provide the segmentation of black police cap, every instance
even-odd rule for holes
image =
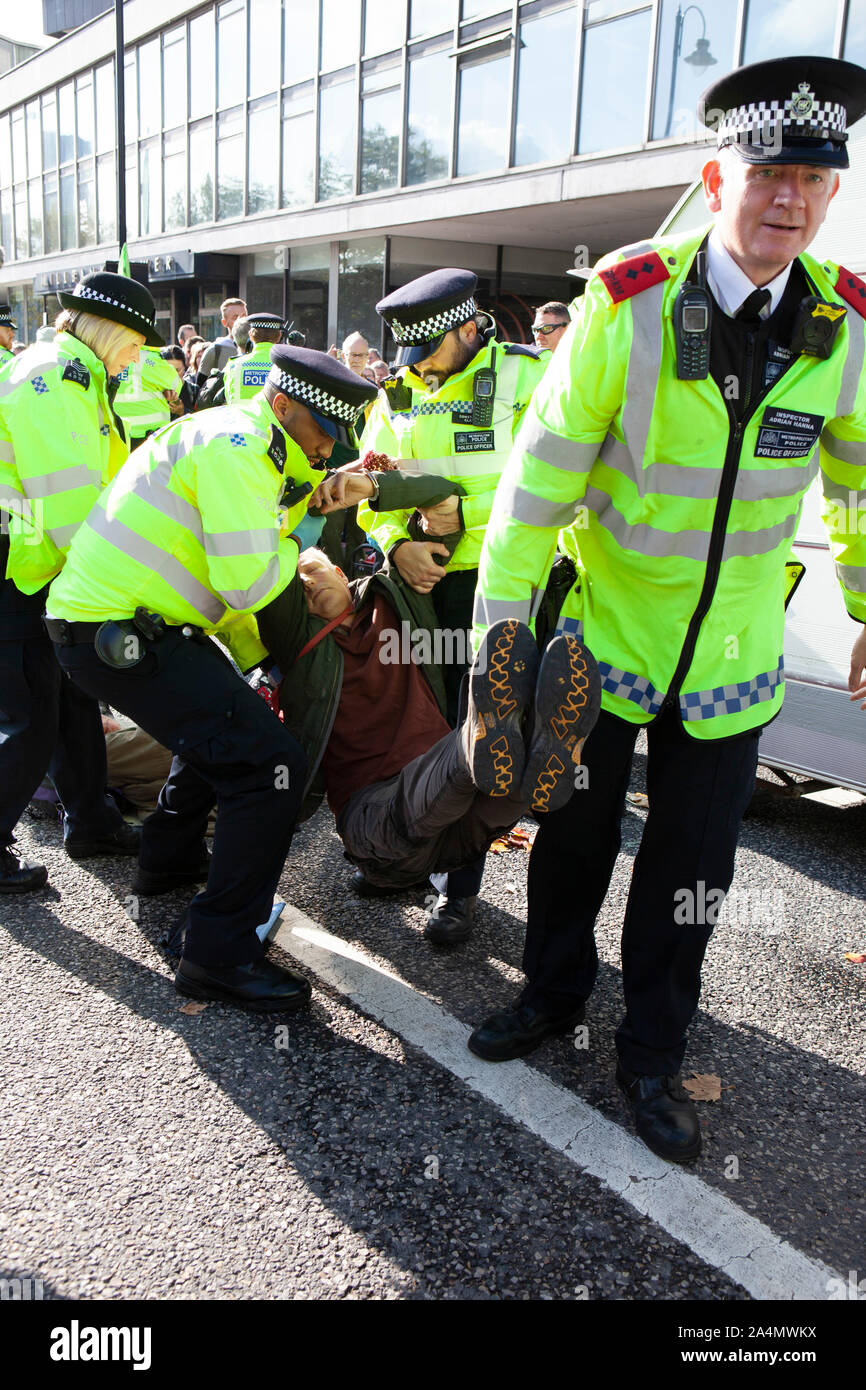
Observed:
[[[266,331],[282,331],[284,324],[282,317],[276,314],[265,312],[258,312],[247,315],[247,322],[248,328],[254,328]]]
[[[421,276],[396,290],[376,304],[377,311],[387,324],[399,349],[396,359],[397,365],[410,365],[432,354],[447,332],[475,318],[478,312],[475,296],[477,277],[471,272],[456,268],[444,268]]]
[[[13,311],[11,305],[7,304],[0,304],[0,327],[8,327],[13,329],[17,329],[17,323],[13,316]]]
[[[309,408],[326,429],[328,423],[335,427],[327,431],[341,442],[351,442],[339,431],[347,431],[354,426],[361,411],[378,396],[378,388],[324,352],[291,345],[276,344],[270,350],[271,370],[267,380],[286,395]]]
[[[109,272],[96,272],[78,282],[73,292],[58,291],[58,299],[63,308],[72,311],[89,313],[116,322],[144,335],[147,346],[164,347],[164,340],[155,329],[155,304],[147,288],[131,278]]]
[[[697,112],[702,123],[717,132],[719,148],[732,147],[746,162],[814,165],[840,169],[848,169],[847,130],[866,113],[866,69],[856,64],[826,57],[803,56],[774,59],[735,69],[709,86],[700,99]]]

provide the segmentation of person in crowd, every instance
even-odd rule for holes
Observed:
[[[367,341],[360,332],[354,331],[345,338],[342,345],[342,359],[349,369],[359,375],[364,375],[368,357],[369,345]]]
[[[569,309],[563,302],[551,301],[537,308],[531,330],[536,346],[539,350],[548,349],[552,352],[556,349],[570,323]]]
[[[456,725],[461,678],[466,671],[478,561],[495,490],[519,425],[544,368],[533,348],[497,341],[493,320],[481,311],[476,300],[477,276],[463,269],[451,268],[431,272],[403,286],[376,304],[398,346],[396,377],[382,386],[363,435],[362,448],[411,463],[416,470],[442,472],[445,460],[452,460],[446,475],[463,484],[466,494],[457,504],[443,503],[433,509],[421,509],[422,529],[410,528],[409,512],[375,513],[362,502],[357,518],[405,581],[421,593],[432,593],[439,626],[458,635],[446,672],[449,723]],[[432,940],[463,939],[473,916],[484,867],[484,860],[451,876],[433,878],[439,896],[424,929]],[[439,539],[450,533],[459,536],[453,552]],[[362,895],[370,891],[359,874],[355,886]]]
[[[189,366],[185,374],[184,378],[194,398],[194,410],[197,403],[199,391],[206,378],[200,370],[201,361],[205,352],[210,345],[204,339],[199,340],[191,340],[187,345],[189,352]]]
[[[177,343],[181,349],[184,349],[185,345],[189,339],[199,336],[194,325],[188,323],[180,326],[177,335]]]
[[[39,343],[0,370],[0,551],[3,578],[0,597],[0,892],[25,892],[40,888],[48,881],[45,866],[21,863],[13,850],[15,824],[48,770],[64,806],[64,845],[71,858],[136,853],[138,841],[105,795],[106,769],[105,746],[98,703],[62,677],[42,622],[49,584],[61,571],[75,534],[103,488],[117,473],[128,456],[128,444],[110,404],[109,380],[136,359],[144,345],[160,346],[153,301],[145,287],[125,277],[101,272],[82,279],[72,292],[59,292],[61,308],[55,341]]]
[[[622,967],[626,1012],[617,1034],[617,1078],[644,1142],[662,1158],[687,1162],[702,1149],[698,1114],[680,1079],[688,1028],[698,1005],[703,957],[732,876],[740,822],[753,790],[760,730],[782,706],[785,567],[804,496],[820,468],[826,499],[845,498],[846,514],[830,538],[846,608],[858,625],[866,621],[866,284],[844,269],[806,254],[848,165],[846,127],[866,114],[866,69],[828,58],[792,57],[745,66],[721,78],[700,98],[699,113],[723,112],[702,182],[714,225],[612,253],[591,274],[574,324],[537,390],[498,491],[481,559],[476,614],[477,641],[505,612],[525,622],[547,577],[560,529],[570,526],[579,563],[577,582],[564,602],[559,630],[575,631],[595,650],[602,675],[602,713],[583,753],[588,779],[563,808],[542,820],[529,863],[526,984],[514,1005],[486,1020],[468,1041],[472,1052],[493,1062],[522,1055],[581,1020],[598,970],[593,928],[613,871],[636,737],[647,728],[649,813],[634,866],[622,934]],[[866,692],[866,632],[859,626],[851,657],[852,699]]]
[[[250,351],[242,356],[232,359],[224,369],[224,384],[225,400],[227,404],[250,397],[262,388],[270,371],[271,365],[270,348],[280,342],[284,320],[278,315],[266,312],[252,313],[245,321],[250,341]]]
[[[187,338],[183,346],[183,349],[187,370],[192,366],[192,355],[196,346],[200,344],[207,346],[206,340],[200,335],[194,334]]]
[[[191,413],[194,406],[194,397],[185,378],[186,362],[184,351],[181,347],[174,345],[169,345],[161,350],[161,355],[175,370],[178,380],[178,384],[175,388],[177,395],[177,401],[169,404],[172,416]]]
[[[202,871],[206,817],[217,802],[213,855],[205,889],[190,904],[184,950],[175,981],[179,993],[265,1010],[294,1010],[309,1001],[308,982],[264,959],[256,927],[267,919],[291,839],[304,781],[304,758],[299,743],[208,638],[213,632],[227,645],[240,670],[250,671],[266,656],[253,615],[279,594],[294,574],[300,545],[294,534],[338,436],[346,438],[373,389],[324,353],[275,345],[268,382],[254,398],[175,422],[141,445],[88,516],[49,595],[46,628],[74,688],[124,714],[176,755],[157,810],[143,828],[137,891],[194,881]]]
[[[167,423],[174,415],[183,413],[179,400],[177,374],[174,365],[166,360],[157,349],[142,348],[137,361],[126,366],[120,374],[113,402],[114,411],[123,421],[131,449],[138,447],[143,440]]]
[[[237,298],[229,298],[220,305],[221,322],[225,330],[225,334],[215,338],[202,357],[199,369],[205,381],[213,370],[222,370],[230,359],[238,354],[238,345],[232,334],[232,329],[236,319],[247,316],[247,307],[244,300]]]
[[[385,380],[391,376],[391,371],[387,364],[381,359],[379,359],[372,364],[372,370],[376,385],[381,385]]]
[[[6,362],[11,361],[14,355],[12,351],[14,340],[14,334],[17,327],[11,306],[7,303],[0,305],[0,368]]]

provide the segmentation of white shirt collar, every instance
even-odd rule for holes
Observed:
[[[707,277],[710,289],[719,305],[728,316],[733,317],[756,287],[727,250],[716,227],[710,235],[707,247]],[[770,291],[771,299],[761,312],[761,317],[766,318],[776,310],[787,285],[792,263],[788,263],[782,272],[764,287]]]

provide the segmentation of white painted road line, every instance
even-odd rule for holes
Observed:
[[[827,1300],[830,1281],[841,1277],[831,1268],[804,1255],[699,1177],[655,1157],[640,1141],[522,1061],[494,1064],[475,1058],[465,1046],[471,1030],[356,947],[327,932],[289,904],[273,940],[315,976],[350,999],[356,1005],[527,1128],[703,1259],[741,1285],[756,1299]]]

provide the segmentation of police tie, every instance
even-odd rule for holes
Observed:
[[[761,311],[771,300],[771,293],[767,288],[755,290],[748,296],[735,315],[736,320],[757,325],[761,318]]]

